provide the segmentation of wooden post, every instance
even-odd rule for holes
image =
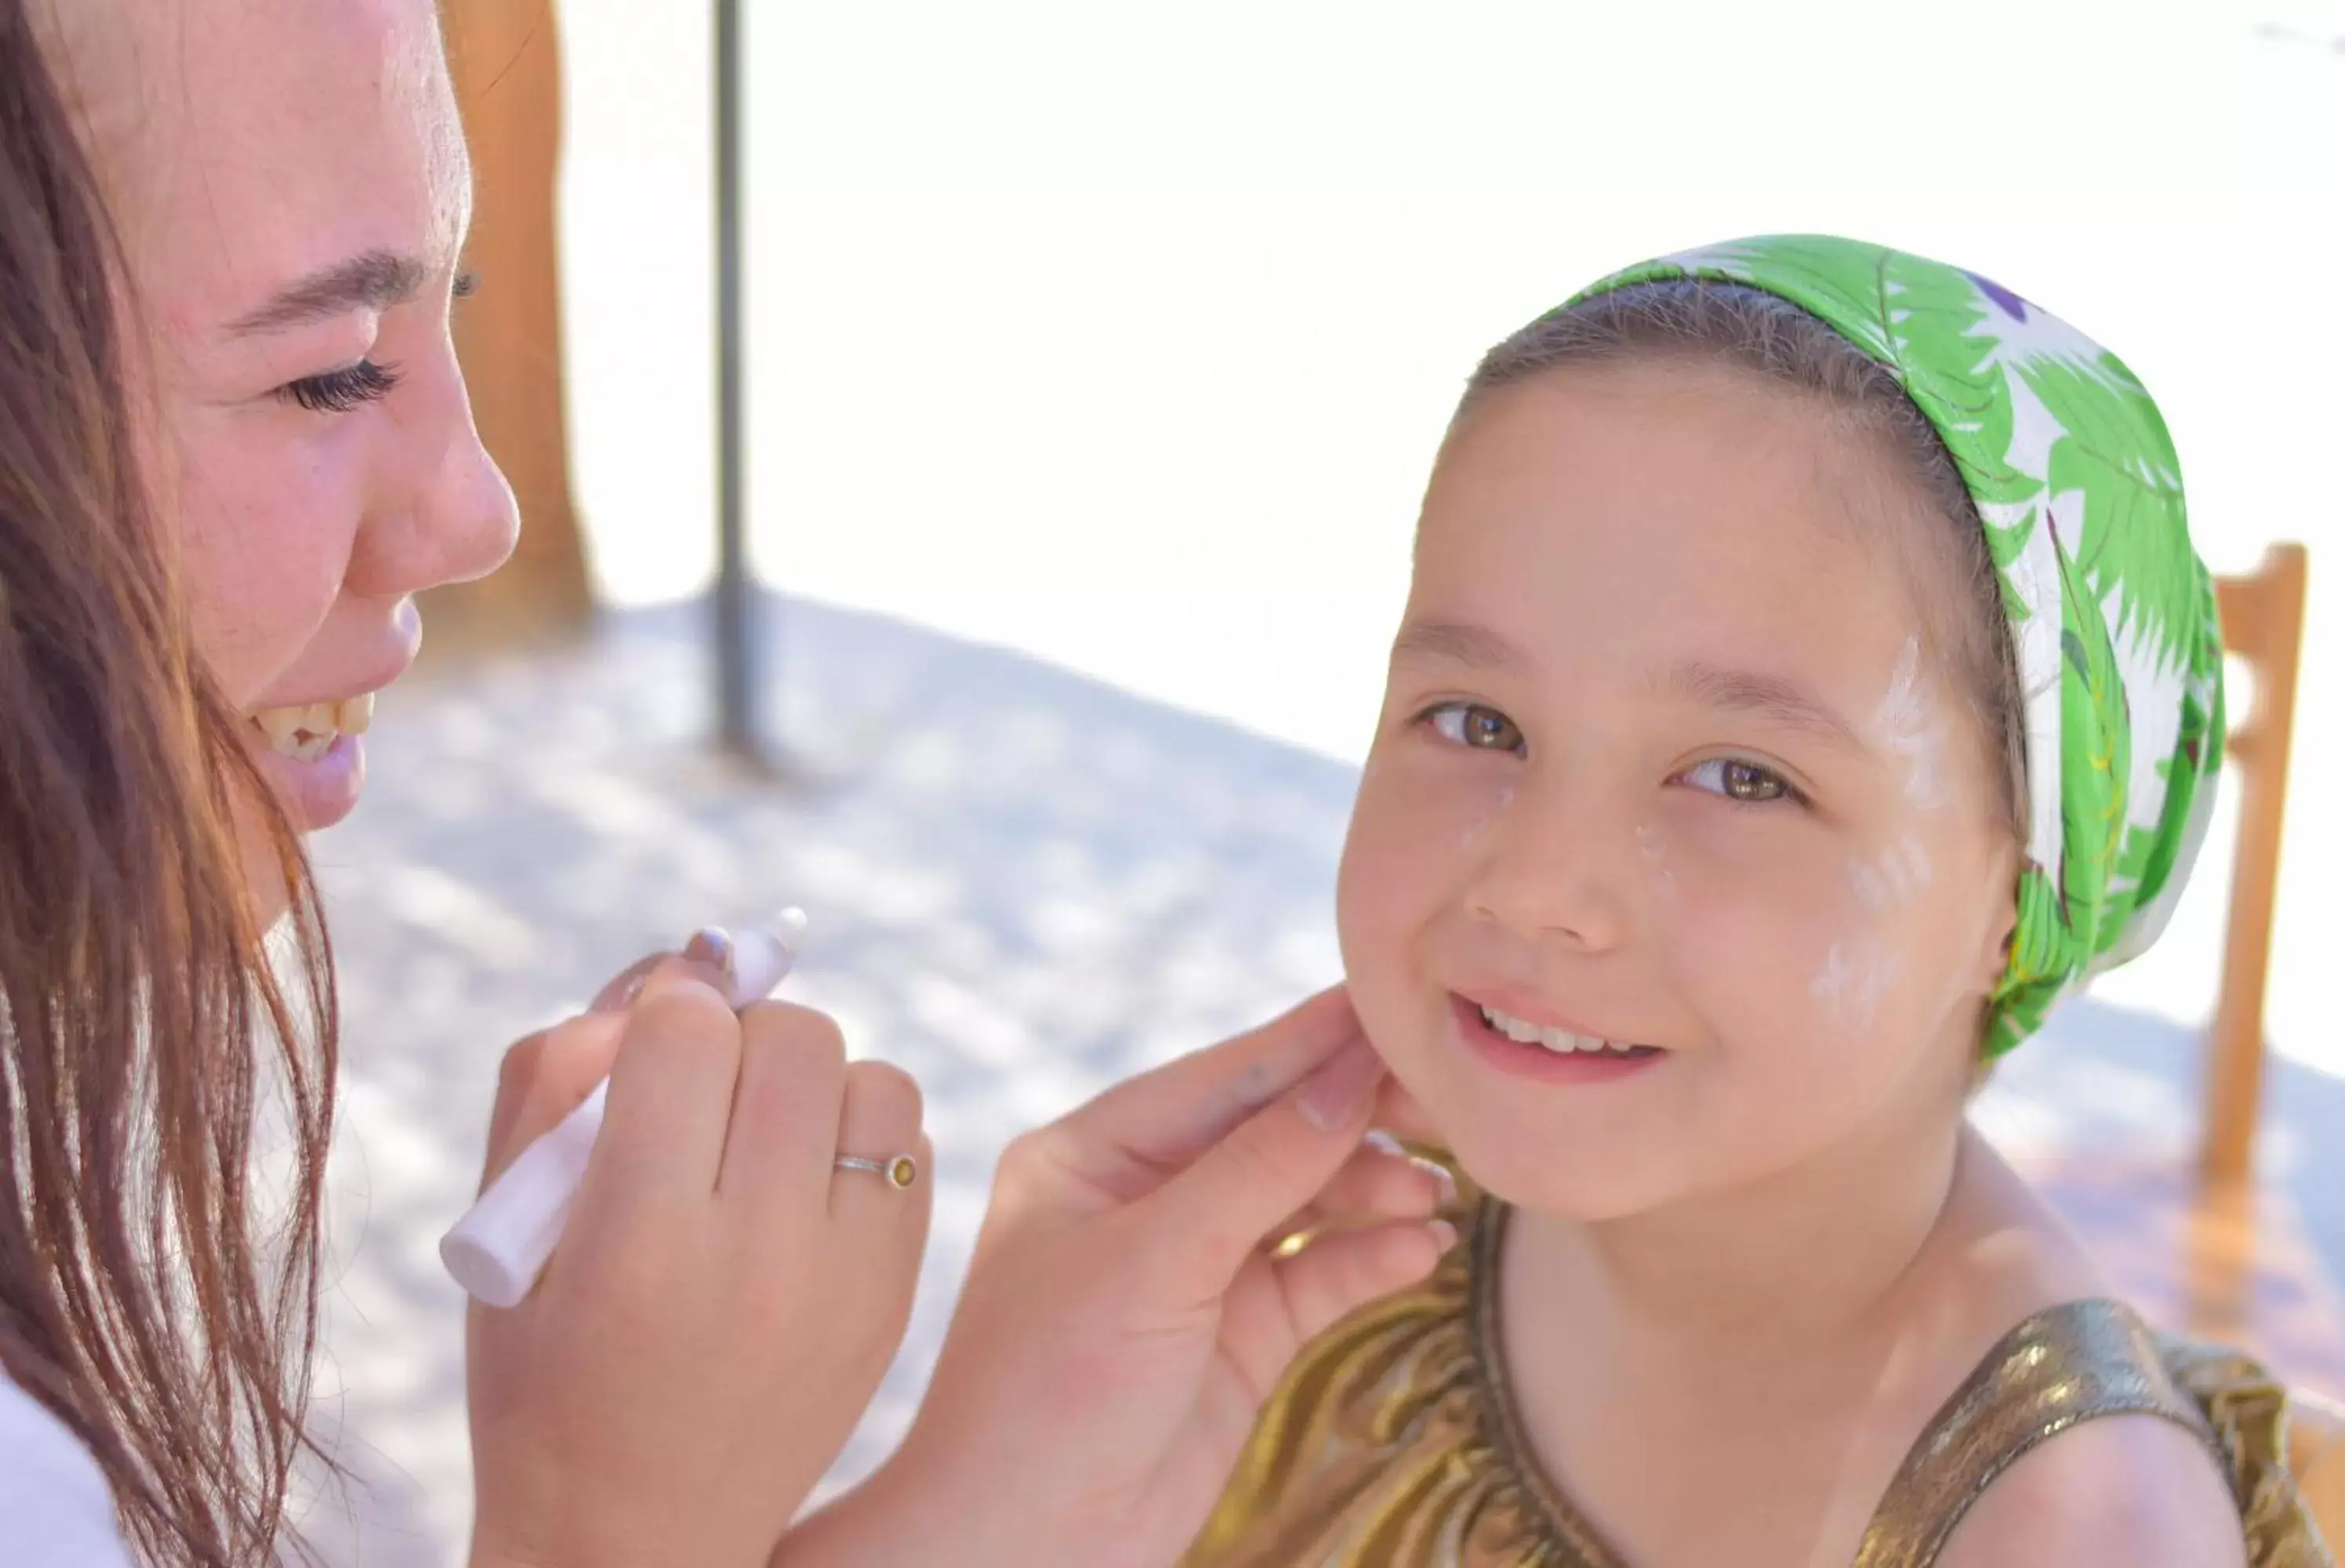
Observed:
[[[2261,1102],[2265,1051],[2264,1012],[2307,582],[2307,554],[2299,543],[2271,546],[2255,576],[2218,582],[2226,645],[2247,659],[2257,678],[2253,712],[2234,726],[2229,746],[2239,765],[2241,814],[2228,920],[2222,978],[2211,1042],[2202,1170],[2209,1182],[2236,1183],[2248,1178]]]
[[[501,639],[584,626],[594,609],[584,547],[571,490],[567,443],[555,190],[562,134],[562,84],[555,0],[444,0],[442,9],[452,73],[472,152],[476,197],[465,265],[480,276],[480,294],[459,304],[454,316],[455,340],[482,441],[513,486],[523,526],[514,557],[502,570],[481,582],[439,591],[432,599],[455,612],[461,632]]]

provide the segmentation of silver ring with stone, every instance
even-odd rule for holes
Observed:
[[[908,1189],[917,1181],[919,1174],[918,1161],[909,1154],[898,1154],[882,1158],[850,1155],[838,1155],[834,1161],[837,1169],[861,1171],[878,1175],[892,1188],[898,1190]]]

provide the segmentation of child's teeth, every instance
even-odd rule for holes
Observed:
[[[1619,1054],[1626,1050],[1600,1038],[1580,1036],[1558,1028],[1539,1027],[1526,1020],[1515,1018],[1486,1007],[1479,1009],[1484,1021],[1496,1031],[1518,1043],[1538,1045],[1548,1050],[1562,1054],[1601,1052]]]

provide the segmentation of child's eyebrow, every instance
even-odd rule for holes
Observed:
[[[1825,701],[1798,682],[1764,673],[1733,669],[1695,661],[1678,665],[1667,681],[1667,689],[1673,694],[1719,709],[1751,713],[1860,754],[1868,750],[1853,726]]]
[[[1490,629],[1472,623],[1442,622],[1413,622],[1405,626],[1394,641],[1393,660],[1440,661],[1477,669],[1499,669],[1519,667],[1528,662],[1510,642]]]

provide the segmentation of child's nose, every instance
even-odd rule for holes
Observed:
[[[1627,863],[1636,858],[1633,827],[1610,821],[1600,802],[1551,787],[1523,790],[1505,805],[1476,841],[1476,858],[1466,890],[1468,913],[1525,939],[1559,941],[1592,952],[1619,945],[1629,924]]]

